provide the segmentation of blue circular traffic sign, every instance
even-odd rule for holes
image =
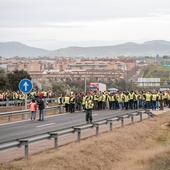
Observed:
[[[32,90],[33,86],[32,82],[28,79],[22,79],[19,84],[19,88],[21,92],[26,94],[30,92]]]

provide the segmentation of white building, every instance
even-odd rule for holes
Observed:
[[[139,87],[159,87],[160,85],[160,78],[138,78],[138,79],[137,83]]]

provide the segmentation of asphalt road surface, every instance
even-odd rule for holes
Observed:
[[[85,119],[85,113],[83,112],[79,112],[74,113],[67,113],[59,115],[49,116],[51,117],[46,117],[44,121],[37,121],[39,120],[31,121],[31,120],[13,123],[9,123],[4,125],[0,125],[0,144],[6,142],[13,141],[11,140],[16,140],[20,138],[24,138],[45,133],[52,131],[55,131],[74,126],[87,123],[86,122]],[[120,115],[126,111],[101,110],[103,111],[93,111],[93,121],[99,121],[105,119],[110,118],[114,116]]]

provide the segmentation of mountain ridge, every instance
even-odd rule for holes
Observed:
[[[47,50],[44,50],[46,49],[32,47],[16,41],[11,41],[7,42],[0,42],[0,56],[7,57],[12,57],[16,56],[23,57],[31,57],[42,56],[49,53],[51,51]]]
[[[0,56],[7,57],[12,57],[16,56],[25,57],[34,57],[43,56],[56,57],[54,56],[62,57],[60,56],[69,57],[105,57],[122,56],[120,55],[129,56],[145,56],[166,55],[170,55],[170,41],[160,40],[153,40],[151,41],[147,41],[143,43],[128,42],[121,44],[105,46],[97,46],[85,47],[73,46],[65,48],[62,48],[54,50],[47,50],[45,49],[32,47],[16,41],[2,42],[0,42]]]

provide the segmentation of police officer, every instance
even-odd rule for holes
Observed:
[[[88,123],[92,123],[93,118],[92,117],[92,112],[94,105],[92,99],[91,100],[89,93],[86,98],[85,104],[86,116],[86,122]]]

